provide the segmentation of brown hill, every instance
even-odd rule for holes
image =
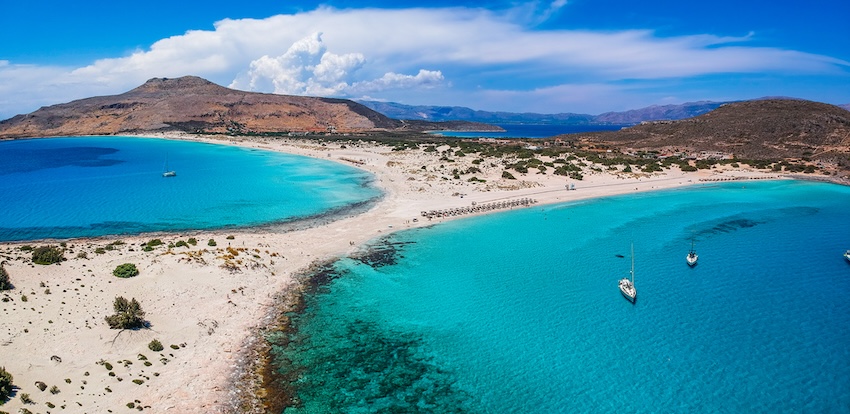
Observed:
[[[759,100],[725,104],[711,112],[686,120],[648,122],[615,132],[591,134],[582,134],[581,138],[589,141],[604,142],[614,146],[646,150],[716,151],[726,153],[742,159],[778,159],[803,158],[839,164],[846,170],[850,164],[850,112],[834,105],[801,100]]]
[[[318,132],[354,132],[374,130],[447,129],[434,123],[412,127],[400,121],[389,118],[351,100],[255,93],[229,89],[197,77],[188,76],[174,79],[155,78],[136,88],[123,94],[88,98],[42,108],[27,115],[20,115],[0,122],[0,138],[159,132],[175,130],[196,133],[221,133],[232,132],[243,133]]]

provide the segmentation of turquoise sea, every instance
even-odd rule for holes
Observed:
[[[280,389],[300,403],[285,413],[619,413],[623,412],[722,413],[849,413],[850,404],[850,265],[841,255],[850,245],[850,187],[799,181],[708,183],[683,189],[620,196],[479,216],[396,233],[373,243],[371,250],[358,257],[341,259],[314,275],[304,311],[293,315],[292,329],[269,336],[282,379]],[[630,244],[634,242],[636,305],[625,301],[617,287],[617,280],[630,272]],[[693,240],[700,256],[698,265],[689,269],[684,260]]]
[[[0,141],[0,195],[4,209],[0,217],[0,241],[79,237],[267,225],[330,214],[375,200],[380,194],[369,173],[337,163],[305,157],[247,148],[171,140],[121,137],[77,137]],[[166,164],[178,173],[176,177],[161,177]]]

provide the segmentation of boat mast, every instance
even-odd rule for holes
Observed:
[[[634,285],[634,253],[633,242],[631,245],[631,277],[632,285]]]

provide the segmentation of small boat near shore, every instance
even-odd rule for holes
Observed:
[[[695,250],[694,249],[694,243],[692,239],[692,246],[689,252],[686,257],[686,261],[689,266],[692,267],[696,265],[698,260],[698,256]]]
[[[631,265],[630,278],[624,278],[620,279],[619,284],[619,288],[624,297],[629,301],[634,304],[636,300],[636,289],[634,285],[634,251],[632,243],[631,252]]]
[[[164,171],[162,174],[162,177],[175,177],[176,175],[176,171],[169,169],[167,157],[166,159]]]
[[[844,258],[849,262],[850,262],[850,250],[847,250],[843,255]]]

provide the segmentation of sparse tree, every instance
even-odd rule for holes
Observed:
[[[143,318],[145,314],[138,301],[134,298],[129,301],[121,296],[117,296],[113,304],[115,315],[110,315],[105,318],[111,329],[133,329],[145,327],[145,322]]]
[[[13,378],[11,374],[5,370],[5,367],[0,367],[0,404],[2,404],[11,394],[13,386]]]
[[[8,290],[13,288],[8,273],[2,264],[0,264],[0,290]]]

